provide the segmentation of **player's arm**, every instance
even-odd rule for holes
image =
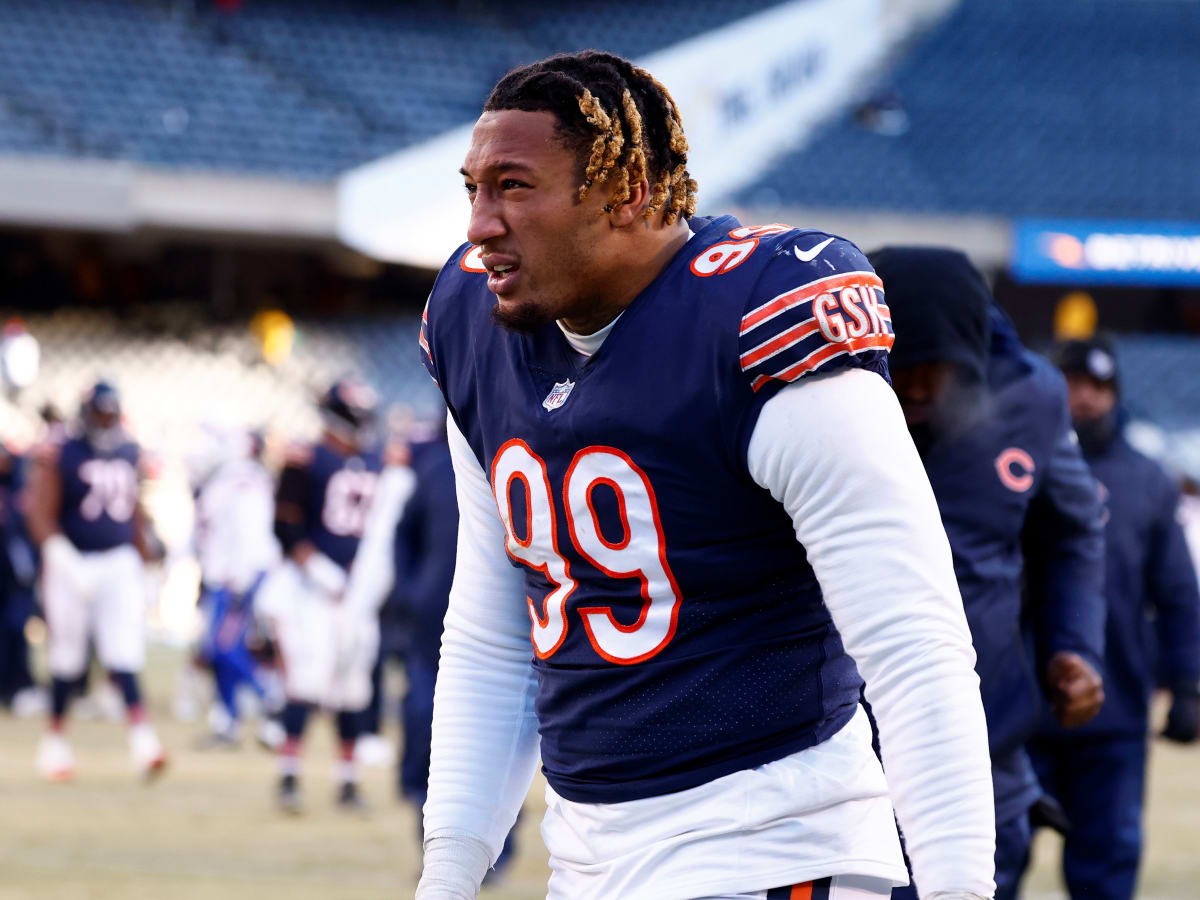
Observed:
[[[929,481],[906,428],[898,402],[885,380],[874,372],[853,368],[787,385],[763,406],[750,439],[748,457],[751,476],[785,506],[817,577],[834,622],[866,682],[866,693],[878,722],[884,765],[897,817],[905,835],[920,896],[993,896],[994,810],[986,725],[974,665],[975,657],[952,566],[950,550]]]
[[[859,249],[847,241],[812,233],[785,238],[795,246],[774,254],[751,294],[739,326],[738,364],[752,391],[765,399],[751,425],[746,455],[751,477],[778,499],[790,515],[846,649],[859,666],[877,722],[892,801],[906,837],[918,892],[923,898],[992,896],[994,889],[994,807],[986,728],[970,636],[937,503],[886,376],[886,354],[894,336],[880,281]]]
[[[460,514],[456,568],[447,611],[435,697],[428,799],[424,808],[425,849],[424,864],[417,900],[468,900],[475,897],[487,868],[496,860],[530,786],[538,758],[538,734],[533,702],[536,683],[532,667],[523,575],[506,559],[504,534],[488,479],[464,437],[451,419],[448,428]]]
[[[47,445],[38,450],[32,462],[29,478],[22,500],[26,515],[27,527],[31,538],[40,549],[43,568],[60,573],[82,592],[89,587],[81,554],[61,530],[62,479],[59,469],[59,455],[57,446]]]
[[[1103,509],[1098,490],[1069,424],[1064,393],[1061,399],[1060,427],[1037,494],[1031,503],[1023,534],[1030,611],[1040,672],[1044,678],[1056,718],[1064,727],[1075,727],[1093,719],[1103,703],[1102,669],[1107,608],[1104,593],[1104,542]]]
[[[153,520],[145,506],[146,486],[153,476],[152,467],[140,451],[135,469],[137,474],[135,487],[136,493],[133,516],[133,525],[134,545],[142,559],[147,562],[160,562],[166,557],[166,549],[154,525]]]
[[[412,469],[405,465],[389,465],[381,473],[361,539],[354,557],[346,592],[347,600],[360,608],[378,611],[395,581],[394,544],[397,526],[414,491],[416,480]]]
[[[23,503],[29,534],[33,541],[40,546],[56,535],[61,535],[60,522],[62,495],[62,484],[58,466],[58,449],[49,445],[38,449],[32,460],[29,476],[23,495]]]
[[[1182,743],[1194,742],[1200,735],[1200,593],[1195,572],[1181,528],[1176,518],[1179,499],[1177,490],[1163,472],[1156,472],[1159,481],[1156,486],[1157,510],[1151,530],[1145,569],[1150,599],[1156,608],[1161,680],[1172,693],[1172,703],[1163,737]]]
[[[304,450],[292,449],[279,477],[275,501],[275,533],[284,554],[293,560],[310,580],[330,595],[340,595],[346,587],[346,575],[340,566],[324,554],[307,538],[308,530],[307,513],[309,495],[312,489],[311,479],[306,464],[309,458]]]

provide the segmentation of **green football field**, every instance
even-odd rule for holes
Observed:
[[[307,815],[283,819],[273,807],[274,766],[271,757],[248,741],[238,750],[200,751],[192,748],[200,726],[173,722],[167,712],[183,653],[159,648],[153,651],[146,684],[156,722],[172,756],[169,772],[154,785],[137,783],[129,769],[123,728],[104,722],[74,722],[69,728],[77,758],[77,778],[66,786],[41,783],[33,773],[33,757],[42,722],[0,717],[0,900],[68,900],[168,898],[175,900],[380,900],[412,896],[418,865],[415,812],[396,801],[392,771],[366,770],[364,782],[373,810],[367,818],[347,816],[334,808],[332,724],[322,716],[312,721],[305,779]],[[1142,896],[1149,898],[1194,898],[1200,894],[1200,751],[1159,744],[1153,750]],[[542,804],[539,783],[527,799],[519,855],[502,883],[483,892],[491,900],[528,900],[543,897],[548,869],[537,830]],[[1037,867],[1026,894],[1042,898],[1062,896],[1054,870],[1055,843],[1047,836],[1036,845]]]

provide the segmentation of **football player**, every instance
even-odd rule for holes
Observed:
[[[211,720],[211,744],[235,744],[241,735],[236,693],[245,684],[270,709],[273,705],[249,645],[253,622],[253,599],[266,574],[279,561],[280,551],[274,532],[274,483],[259,458],[263,441],[256,435],[205,429],[199,442],[201,450],[190,460],[195,491],[194,545],[201,566],[201,604],[207,615],[207,629],[200,655],[211,667],[220,705]],[[276,735],[279,725],[267,717],[260,722],[259,739],[267,746],[277,747],[282,741]]]
[[[992,759],[997,835],[996,898],[1015,898],[1031,839],[1030,812],[1042,794],[1024,746],[1036,729],[1043,705],[1038,700],[1044,683],[1062,724],[1076,727],[1096,714],[1104,697],[1100,676],[1105,615],[1101,510],[1094,483],[1071,432],[1064,381],[1052,365],[1022,347],[1006,315],[994,303],[983,278],[962,252],[934,247],[888,247],[869,256],[888,296],[897,340],[889,360],[894,386],[938,502],[975,646]],[[1026,583],[1037,654],[1028,660],[1022,630],[1022,600]],[[1033,556],[1027,568],[1022,541],[1032,544]],[[893,897],[916,897],[911,888],[902,888]]]
[[[455,577],[446,617],[436,694],[420,900],[475,897],[529,788],[539,751],[545,775],[551,898],[872,897],[907,881],[892,809],[908,837],[917,886],[925,897],[991,897],[994,831],[985,724],[970,638],[936,504],[886,374],[892,331],[879,280],[853,243],[816,231],[699,217],[679,110],[652,74],[612,55],[590,51],[550,58],[510,72],[492,89],[461,168],[470,211],[467,240],[442,269],[427,305],[419,352],[445,397],[460,519]],[[863,678],[884,739],[884,777],[859,700]]]
[[[122,696],[128,718],[130,751],[135,771],[148,776],[160,772],[166,764],[165,752],[145,713],[138,678],[145,656],[145,591],[142,562],[149,554],[150,532],[139,503],[139,448],[122,426],[119,393],[110,383],[100,380],[86,393],[75,432],[42,448],[32,469],[27,500],[29,533],[42,550],[42,599],[48,627],[49,665],[52,678],[52,705],[49,729],[38,747],[37,768],[44,777],[54,781],[70,780],[74,771],[73,753],[63,731],[68,701],[84,674],[92,640],[99,661]]]
[[[36,554],[29,538],[24,515],[17,501],[22,489],[27,467],[25,458],[0,442],[0,575],[0,706],[10,709],[18,715],[30,715],[39,705],[44,708],[41,689],[35,686],[30,669],[28,645],[25,632],[27,621],[35,612]]]
[[[286,558],[266,579],[257,597],[258,610],[275,641],[283,674],[286,703],[282,717],[287,736],[280,750],[279,804],[286,813],[302,809],[299,785],[301,742],[311,707],[325,707],[336,714],[340,748],[338,803],[347,809],[362,809],[354,756],[359,714],[371,698],[371,672],[378,646],[378,618],[345,601],[348,575],[368,518],[381,465],[374,429],[377,400],[373,391],[360,378],[348,377],[336,381],[318,402],[324,429],[316,445],[293,449],[278,480],[275,508],[275,532]]]
[[[1107,625],[1104,662],[1108,698],[1096,718],[1080,729],[1067,732],[1048,721],[1029,749],[1043,786],[1060,802],[1071,824],[1063,845],[1062,868],[1071,897],[1123,900],[1135,896],[1142,843],[1142,814],[1150,703],[1158,678],[1171,691],[1172,701],[1163,737],[1181,743],[1195,742],[1200,731],[1200,599],[1195,572],[1176,516],[1179,491],[1160,465],[1133,448],[1124,435],[1126,416],[1119,401],[1119,375],[1114,347],[1105,337],[1068,343],[1060,348],[1058,362],[1067,379],[1072,422],[1085,458],[1102,487],[1105,508]]]

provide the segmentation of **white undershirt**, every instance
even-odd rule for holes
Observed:
[[[562,332],[569,345],[579,354],[586,359],[591,357],[600,347],[624,312],[623,310],[609,323],[598,331],[585,335],[572,331],[560,320],[555,321]],[[693,239],[696,234],[689,229],[689,235],[685,245]]]
[[[993,895],[994,818],[987,738],[971,641],[935,499],[891,388],[873,372],[848,370],[788,385],[763,406],[748,448],[748,470],[789,512],[848,653],[856,660],[879,723],[891,800],[905,834],[919,893],[928,898],[939,893]],[[890,830],[890,809],[866,733],[857,719],[828,741],[779,761],[676,794],[617,804],[576,804],[547,792],[560,841],[546,828],[552,859],[551,897],[696,898],[695,889],[678,882],[691,871],[709,894],[749,891],[748,873],[730,860],[750,860],[760,846],[781,851],[779,873],[868,873],[903,880]],[[473,898],[487,866],[493,862],[529,788],[539,758],[524,577],[506,558],[503,532],[488,478],[452,420],[449,427],[460,509],[457,570],[448,608],[436,693],[429,795],[425,808],[426,859],[418,900]],[[747,779],[766,777],[773,794],[796,803],[744,814]],[[696,800],[738,809],[735,818],[698,835],[694,818]],[[639,835],[613,859],[586,855],[611,853],[612,835]],[[679,833],[668,833],[679,801],[694,815]],[[639,873],[634,885],[624,875],[631,867]],[[578,846],[570,845],[570,829],[578,829]]]
[[[555,321],[562,332],[569,345],[578,353],[585,358],[591,357],[599,348],[612,330],[616,323],[623,315],[623,311],[608,324],[592,334],[582,335],[568,329],[560,319]]]

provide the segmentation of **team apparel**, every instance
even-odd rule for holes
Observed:
[[[281,477],[280,498],[296,502],[305,516],[299,533],[317,548],[334,577],[318,580],[288,557],[268,575],[257,596],[257,608],[277,641],[283,663],[284,685],[288,698],[341,710],[360,710],[368,704],[372,689],[370,674],[378,649],[378,621],[374,615],[367,615],[355,604],[342,602],[352,562],[367,522],[382,460],[376,452],[343,455],[324,445],[317,445],[291,461]]]
[[[822,233],[745,228],[729,217],[709,222],[619,320],[600,349],[582,365],[553,323],[530,338],[500,333],[489,316],[494,301],[465,247],[439,277],[423,333],[432,353],[422,353],[479,463],[489,474],[506,525],[508,554],[525,572],[536,671],[542,758],[547,780],[560,795],[576,801],[618,802],[680,790],[774,760],[827,739],[847,722],[858,704],[861,681],[842,647],[789,518],[768,493],[747,489],[746,446],[761,406],[785,384],[810,374],[855,366],[884,374],[891,337],[878,280],[857,248],[839,238],[811,262],[800,262],[793,250],[826,240]],[[643,352],[652,333],[653,354]]]
[[[235,457],[217,466],[198,489],[195,502],[195,547],[201,568],[202,593],[201,604],[207,619],[207,633],[201,651],[212,668],[217,693],[224,710],[226,726],[217,730],[227,737],[235,737],[239,714],[236,692],[244,684],[261,699],[267,698],[267,689],[260,678],[249,644],[253,630],[253,596],[268,571],[279,564],[280,550],[273,531],[274,485],[270,475],[256,459]]]
[[[217,468],[197,491],[195,506],[196,521],[194,542],[201,569],[202,583],[210,589],[226,589],[235,595],[244,595],[257,583],[263,573],[275,565],[280,557],[279,545],[273,533],[274,485],[267,470],[254,459],[232,459]]]
[[[365,528],[382,462],[378,453],[373,451],[345,456],[325,445],[319,444],[312,449],[312,456],[304,470],[309,482],[305,511],[306,537],[314,546],[344,569],[349,570]]]
[[[72,437],[49,449],[61,483],[60,529],[77,554],[49,554],[42,577],[42,595],[49,628],[48,662],[53,676],[66,679],[79,678],[87,664],[89,643],[93,638],[100,663],[112,671],[138,672],[144,664],[145,594],[142,561],[134,545],[138,486],[139,447],[130,440],[120,440],[110,452],[99,451],[83,437]]]
[[[421,355],[446,397],[461,519],[457,562],[438,679],[422,897],[458,896],[478,887],[477,860],[493,861],[528,787],[539,748],[556,812],[544,827],[552,867],[551,896],[687,899],[758,891],[834,875],[865,874],[902,884],[905,877],[885,782],[857,710],[863,670],[869,696],[883,709],[900,821],[925,839],[912,849],[922,890],[991,891],[992,822],[985,733],[967,631],[934,501],[885,376],[890,318],[875,275],[853,244],[823,234],[773,226],[749,229],[726,218],[691,221],[700,230],[613,325],[602,345],[587,357],[553,323],[526,337],[496,328],[477,248],[462,248],[442,272],[425,312]],[[676,818],[637,812],[703,794],[711,803],[706,840]],[[762,845],[781,850],[770,865],[735,866]],[[936,719],[918,722],[902,708],[925,695]],[[756,781],[779,805],[749,805],[746,783]],[[601,831],[574,840],[576,823],[598,823]],[[955,797],[953,826],[947,820],[947,797]],[[626,848],[614,856],[604,835]],[[904,603],[880,602],[890,590]]]
[[[1124,412],[1115,409],[1106,419],[1078,430],[1084,455],[1099,484],[1105,512],[1105,592],[1108,614],[1103,662],[1105,702],[1095,719],[1078,728],[1066,731],[1047,719],[1029,749],[1040,781],[1062,805],[1073,826],[1063,842],[1063,877],[1072,895],[1119,900],[1135,897],[1143,839],[1142,822],[1149,717],[1154,689],[1163,685],[1187,696],[1200,680],[1200,605],[1196,576],[1177,517],[1178,487],[1161,465],[1134,449],[1123,434]]]
[[[111,452],[99,452],[83,437],[67,439],[58,451],[58,471],[60,476],[62,495],[60,524],[63,532],[76,548],[83,552],[108,550],[134,542],[134,522],[138,493],[138,446],[130,440],[123,441]]]
[[[64,572],[61,567],[47,566],[43,572],[42,597],[48,628],[48,666],[54,677],[70,680],[81,677],[87,665],[89,645],[93,642],[98,660],[106,669],[125,672],[140,672],[145,661],[145,616],[147,595],[145,590],[141,557],[132,545],[127,544],[112,549],[83,554],[76,572]]]

